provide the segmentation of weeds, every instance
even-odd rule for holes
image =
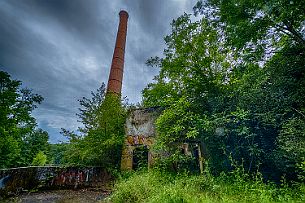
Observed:
[[[212,176],[208,173],[201,175],[192,175],[185,173],[176,175],[156,170],[152,170],[148,171],[138,171],[126,178],[122,178],[115,186],[114,193],[110,196],[109,201],[114,202],[149,202],[153,203],[161,202],[165,203],[194,202],[247,202],[259,203],[266,202],[305,202],[305,184],[295,184],[292,186],[284,185],[280,186],[270,183],[264,183],[258,174],[257,177],[250,177],[243,173],[236,171],[229,174],[222,173],[220,176],[216,177]]]

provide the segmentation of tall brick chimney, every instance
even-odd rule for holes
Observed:
[[[128,18],[129,16],[127,12],[123,10],[121,10],[119,14],[120,18],[117,35],[115,47],[113,55],[111,68],[107,87],[107,93],[114,93],[120,95],[121,93],[123,76],[124,64],[125,46],[126,42],[127,28],[127,24]]]

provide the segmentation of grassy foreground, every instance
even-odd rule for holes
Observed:
[[[305,202],[305,184],[295,184],[291,186],[283,185],[279,187],[271,183],[267,184],[263,183],[260,178],[252,180],[246,175],[241,175],[238,171],[229,175],[222,174],[218,177],[214,177],[208,174],[202,175],[188,175],[186,174],[174,175],[154,170],[144,172],[146,171],[137,172],[126,178],[121,178],[116,185],[113,193],[108,200],[110,202],[153,202],[160,203],[199,202],[255,202],[259,203],[266,202]]]

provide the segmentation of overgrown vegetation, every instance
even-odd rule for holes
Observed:
[[[109,169],[116,169],[119,167],[121,155],[121,150],[124,137],[124,126],[126,115],[126,109],[122,104],[120,96],[112,93],[106,93],[104,83],[96,92],[91,92],[92,98],[83,98],[79,101],[81,106],[79,115],[80,121],[84,126],[78,130],[83,134],[77,135],[64,129],[62,133],[69,138],[69,144],[65,146],[65,151],[60,162],[64,164],[74,165],[97,166],[102,166]]]
[[[48,144],[48,133],[38,128],[34,117],[32,117],[31,113],[43,99],[40,95],[33,94],[31,89],[21,89],[21,81],[11,79],[8,73],[0,71],[0,150],[0,168],[6,168],[22,166],[37,165],[41,166],[47,164],[65,165],[102,166],[108,169],[117,169],[120,163],[121,149],[124,136],[124,125],[126,113],[126,108],[122,105],[121,96],[110,93],[106,94],[104,83],[96,92],[91,92],[92,98],[83,98],[79,100],[81,108],[78,116],[84,127],[79,129],[80,135],[62,128],[62,134],[69,138],[69,143]]]
[[[261,176],[258,175],[251,180],[248,174],[240,170],[236,170],[229,173],[222,173],[218,176],[211,176],[209,172],[203,175],[177,174],[172,174],[156,170],[148,171],[140,171],[132,175],[128,178],[124,179],[117,183],[113,194],[108,200],[110,202],[162,202],[166,203],[181,202],[238,202],[255,202],[259,203],[266,202],[305,202],[305,186],[297,184],[292,188],[284,183],[279,186],[277,186],[271,183],[264,183]]]
[[[148,65],[157,66],[161,71],[155,78],[155,82],[150,84],[143,90],[144,106],[162,106],[167,108],[157,120],[158,137],[157,142],[157,147],[174,151],[176,147],[173,143],[189,139],[195,139],[205,143],[209,155],[208,162],[212,173],[216,175],[222,172],[229,172],[234,169],[231,160],[237,161],[250,173],[260,171],[266,179],[279,181],[283,175],[292,179],[296,180],[300,172],[298,165],[304,160],[305,128],[304,122],[305,108],[304,98],[305,94],[305,62],[304,57],[305,47],[304,24],[305,20],[304,5],[299,1],[272,1],[267,3],[263,1],[211,1],[199,1],[193,9],[200,19],[195,21],[191,21],[191,15],[185,14],[173,21],[171,34],[165,37],[166,47],[163,58],[156,57],[148,60]],[[179,157],[175,151],[172,157]]]
[[[156,159],[155,169],[148,171],[140,171],[119,180],[109,201],[114,202],[305,202],[305,196],[305,59],[305,3],[300,0],[245,1],[239,0],[208,0],[198,2],[194,8],[195,19],[191,14],[184,14],[172,22],[172,31],[165,39],[166,47],[163,58],[157,57],[149,59],[147,65],[159,68],[160,72],[143,91],[143,103],[145,107],[159,106],[164,110],[156,122],[158,134],[154,149],[167,154]],[[123,143],[126,109],[118,95],[106,94],[104,84],[96,92],[92,92],[92,99],[84,98],[80,100],[81,109],[78,115],[84,127],[80,129],[81,136],[63,129],[62,133],[69,138],[69,143],[53,145],[48,152],[48,161],[57,164],[90,165],[103,166],[109,169],[117,169],[120,163],[121,148]],[[29,90],[20,89],[20,82],[11,80],[8,74],[0,72],[1,97],[0,132],[0,168],[29,164],[42,165],[46,163],[47,133],[36,129],[36,124],[30,113],[42,99],[39,95],[32,94]],[[191,140],[205,144],[207,153],[205,157],[206,171],[201,176],[188,169],[195,160],[182,155],[176,145],[187,140]]]
[[[0,168],[5,168],[23,166],[31,165],[38,153],[46,153],[49,147],[48,140],[48,133],[38,128],[34,117],[32,117],[31,113],[43,99],[40,95],[32,93],[32,90],[25,88],[21,88],[21,81],[11,79],[10,75],[6,72],[0,71]]]
[[[143,90],[144,106],[160,106],[166,108],[156,122],[158,134],[155,146],[157,150],[171,152],[165,157],[159,157],[158,170],[134,173],[131,177],[119,181],[110,201],[115,202],[301,202],[305,201],[304,181],[305,117],[305,57],[305,11],[304,3],[298,0],[290,1],[281,0],[271,1],[245,1],[233,0],[219,1],[198,1],[193,10],[198,20],[192,21],[192,15],[184,14],[172,22],[172,33],[164,38],[167,46],[163,58],[156,57],[148,60],[147,65],[158,67],[160,71],[152,83]],[[172,174],[171,166],[187,162],[175,144],[187,140],[196,140],[205,144],[207,152],[206,161],[209,171],[201,175],[191,175],[185,167],[180,167],[184,173]]]

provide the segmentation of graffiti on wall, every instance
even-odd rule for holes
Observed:
[[[130,145],[143,145],[148,146],[152,145],[153,141],[153,138],[139,135],[131,136],[130,134],[126,139],[127,143],[125,144]]]
[[[34,188],[58,188],[56,187],[65,188],[93,187],[98,187],[103,186],[111,181],[114,178],[106,170],[100,167],[86,167],[82,168],[72,167],[63,168],[59,167],[23,167],[19,168],[0,170],[0,196],[14,192],[19,188],[26,190]]]

